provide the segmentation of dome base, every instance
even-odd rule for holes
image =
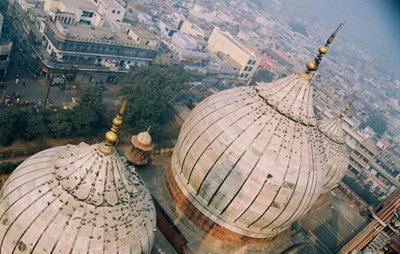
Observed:
[[[253,238],[244,236],[236,233],[218,224],[211,220],[200,212],[195,206],[193,206],[182,192],[176,182],[172,173],[171,164],[168,164],[165,171],[166,183],[169,191],[176,205],[176,208],[181,212],[197,227],[203,231],[216,238],[225,241],[229,241],[233,242],[246,244],[251,243],[265,243],[271,241],[273,241],[275,237],[269,238]]]

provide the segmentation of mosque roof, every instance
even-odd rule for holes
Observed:
[[[227,229],[244,236],[255,238],[266,238],[273,237],[289,227],[291,223],[306,213],[311,207],[321,193],[325,175],[323,169],[326,160],[324,144],[321,132],[318,131],[313,109],[313,98],[310,83],[323,55],[328,51],[327,47],[332,41],[338,30],[336,30],[324,46],[320,47],[318,56],[307,64],[308,72],[289,76],[270,83],[259,83],[255,86],[241,87],[226,90],[213,95],[198,104],[186,120],[181,130],[171,162],[173,177],[182,192],[193,206],[210,219]]]
[[[154,241],[156,224],[155,208],[149,191],[132,166],[128,166],[126,162],[119,156],[112,145],[111,139],[107,138],[105,143],[90,145],[84,143],[57,147],[42,151],[25,160],[11,175],[5,184],[0,194],[0,253],[90,253],[94,254],[105,253],[150,253]],[[114,119],[113,129],[115,134],[122,121]]]
[[[318,128],[323,135],[323,140],[325,149],[326,163],[324,167],[325,177],[323,189],[323,193],[327,192],[334,188],[344,175],[349,163],[349,156],[345,142],[343,127],[342,129],[343,119],[347,113],[351,104],[351,102],[341,113],[339,117],[335,118],[327,119],[319,123]]]

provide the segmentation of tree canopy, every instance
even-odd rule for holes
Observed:
[[[259,69],[255,75],[253,76],[252,81],[255,82],[266,82],[268,83],[273,81],[275,76],[275,74],[274,73],[269,71],[270,70],[263,69]]]
[[[128,77],[124,82],[122,93],[129,101],[126,115],[125,117],[126,121],[135,133],[142,131],[151,126],[153,139],[158,140],[164,136],[163,125],[170,119],[171,113],[168,106],[175,100],[175,96],[177,92],[189,89],[190,73],[184,70],[183,67],[174,65],[164,66],[153,65],[153,66],[140,67],[131,72]]]
[[[381,114],[379,113],[375,113],[367,118],[367,120],[360,124],[359,128],[362,129],[363,129],[368,126],[372,128],[378,135],[381,135],[385,133],[388,127],[387,124],[385,117]]]
[[[87,135],[92,135],[94,130],[99,130],[99,124],[101,124],[102,104],[102,96],[100,90],[93,85],[84,89],[80,98],[80,103],[71,110],[61,110],[55,111],[48,109],[38,111],[34,110],[32,111],[27,108],[12,107],[0,108],[0,145],[4,146],[9,144],[17,138],[24,140],[30,140],[38,138],[51,137],[61,137]]]
[[[18,121],[18,117],[19,113],[17,109],[9,107],[4,109],[0,110],[0,145],[6,145],[10,144],[13,140],[15,136],[15,132],[19,129],[17,127]]]

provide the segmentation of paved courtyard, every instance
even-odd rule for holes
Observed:
[[[353,234],[363,225],[367,223],[366,218],[360,215],[360,209],[353,204],[340,190],[336,189],[321,196],[316,203],[307,214],[299,221],[302,228],[307,231],[311,238],[315,240],[315,246],[318,250],[318,253],[335,253],[335,250],[338,248]]]

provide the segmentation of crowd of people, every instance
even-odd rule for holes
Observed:
[[[3,105],[8,107],[13,106],[28,106],[32,107],[33,110],[37,111],[39,107],[43,105],[45,100],[41,99],[37,101],[30,99],[22,99],[19,90],[19,86],[26,87],[26,81],[20,79],[19,75],[16,75],[15,84],[16,91],[13,91],[11,95],[6,93],[6,91],[4,91],[4,92],[0,99],[0,105],[3,106]],[[6,87],[6,83],[4,82],[0,82],[0,89],[5,89]],[[53,105],[50,99],[47,99],[47,106],[52,107]]]
[[[39,107],[43,105],[44,101],[43,99],[38,100],[40,101],[35,101],[28,99],[21,99],[19,92],[13,92],[13,94],[11,95],[5,94],[0,100],[0,105],[3,105],[8,107],[13,106],[29,106],[33,108],[31,109],[38,110]],[[47,104],[49,107],[53,107],[52,103],[48,98]]]

